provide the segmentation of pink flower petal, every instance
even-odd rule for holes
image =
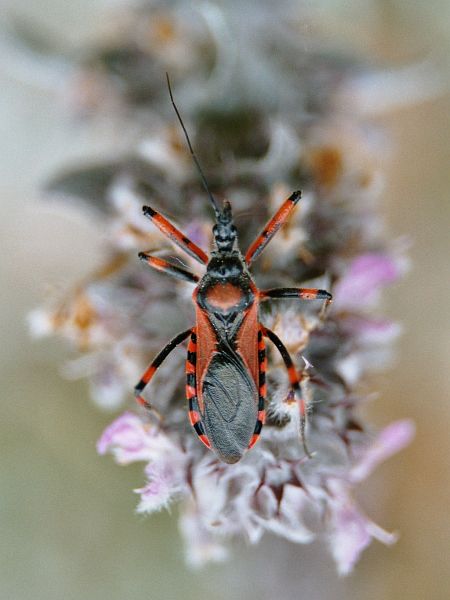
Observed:
[[[365,515],[359,509],[353,501],[344,484],[337,480],[329,480],[329,486],[333,494],[333,498],[329,504],[330,514],[330,530],[329,539],[330,549],[337,566],[339,575],[346,575],[350,573],[358,560],[362,552],[371,542],[374,538],[387,545],[395,543],[397,539],[397,535],[386,531],[374,523]]]
[[[395,322],[385,319],[379,319],[356,315],[352,315],[345,319],[343,326],[345,330],[356,338],[359,344],[364,344],[365,346],[382,345],[389,345],[401,332],[401,327]]]
[[[183,469],[177,469],[181,466],[178,462],[171,463],[167,456],[165,461],[149,464],[146,469],[146,473],[149,481],[145,487],[133,490],[141,496],[140,502],[137,508],[137,513],[151,513],[168,507],[168,506],[175,496],[180,494],[183,489],[184,485]]]
[[[145,423],[136,415],[130,412],[125,412],[106,428],[97,444],[97,451],[101,454],[112,453],[116,461],[120,464],[127,464],[138,461],[158,461],[163,456],[171,456],[173,460],[184,460],[184,453],[162,430],[151,424]]]
[[[353,482],[358,482],[366,478],[379,464],[404,448],[412,441],[415,433],[415,427],[413,422],[409,420],[403,420],[392,423],[382,430],[374,442],[366,451],[363,456],[355,466],[350,470],[350,477]]]
[[[339,575],[345,575],[351,572],[361,553],[370,543],[372,538],[366,527],[366,521],[354,506],[350,505],[335,512],[333,519],[333,530],[329,539],[331,551],[334,559],[337,565]]]
[[[148,434],[141,419],[136,415],[126,411],[107,427],[98,441],[97,446],[98,453],[102,455],[112,451],[118,463],[127,464],[134,461],[144,460],[148,459],[147,436]]]
[[[382,287],[394,282],[400,275],[400,270],[394,259],[385,254],[375,253],[368,253],[357,258],[352,262],[344,276],[335,287],[334,292],[334,308],[339,310],[364,308],[377,300],[378,294]]]
[[[339,575],[347,575],[352,571],[362,552],[371,542],[373,537],[388,545],[395,543],[398,535],[387,532],[371,521],[353,505],[349,505],[340,509],[334,516],[334,530],[330,536],[330,541],[331,551],[337,565]]]
[[[201,516],[193,507],[188,505],[181,514],[179,525],[180,530],[185,542],[186,546],[185,550],[187,563],[194,568],[199,568],[209,562],[222,562],[229,557],[229,553],[224,543],[226,539],[220,539],[205,528]]]

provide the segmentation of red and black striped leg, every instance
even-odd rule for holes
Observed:
[[[263,331],[260,327],[258,334],[258,353],[259,375],[259,396],[257,420],[251,440],[248,447],[249,449],[253,447],[259,439],[261,431],[265,421],[265,402],[267,393],[266,380],[267,361],[266,357],[265,344],[263,338]]]
[[[193,328],[188,346],[186,365],[186,395],[189,405],[189,418],[190,422],[197,434],[199,438],[206,447],[210,449],[211,445],[205,433],[199,410],[197,393],[196,372],[196,368],[197,354],[196,350],[197,346],[197,340],[196,329]]]
[[[305,300],[325,300],[321,315],[324,316],[325,309],[332,303],[332,295],[325,290],[313,288],[275,288],[273,289],[263,290],[258,293],[261,300],[270,299],[278,299],[295,298]]]
[[[208,257],[206,253],[190,240],[179,230],[160,214],[150,207],[144,205],[143,210],[144,215],[151,219],[154,224],[159,228],[159,230],[178,246],[192,257],[202,264],[207,264],[208,260]]]
[[[136,401],[141,405],[150,410],[152,410],[151,404],[144,399],[141,394],[154,375],[156,371],[165,359],[170,353],[174,349],[186,339],[191,333],[193,328],[191,328],[175,336],[158,354],[144,373],[141,379],[135,387],[134,390]]]
[[[194,284],[199,281],[199,277],[196,275],[161,258],[153,256],[144,252],[140,252],[138,256],[142,261],[147,263],[151,267],[161,272],[163,272],[174,277]]]
[[[270,339],[279,351],[287,369],[292,392],[298,404],[300,416],[300,432],[303,448],[306,455],[312,459],[312,455],[307,446],[305,434],[307,414],[307,410],[304,399],[301,392],[300,385],[301,378],[299,376],[288,351],[277,335],[272,331],[264,327],[263,331],[264,335]]]
[[[264,229],[251,245],[247,251],[245,258],[247,265],[249,265],[259,256],[270,241],[289,217],[291,212],[301,198],[301,191],[296,191],[283,203],[279,209],[266,225]]]

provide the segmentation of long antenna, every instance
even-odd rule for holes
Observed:
[[[198,171],[204,188],[207,193],[217,218],[220,217],[221,213],[216,201],[211,192],[208,186],[207,182],[197,158],[192,147],[189,137],[181,116],[177,107],[174,100],[171,87],[169,76],[166,71],[166,76],[170,99],[179,121],[185,136],[189,149]]]

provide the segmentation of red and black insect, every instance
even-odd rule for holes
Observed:
[[[215,213],[216,222],[213,228],[215,248],[209,256],[161,215],[146,205],[143,211],[161,231],[183,250],[207,268],[202,278],[186,270],[147,253],[140,253],[139,257],[153,268],[196,285],[193,295],[197,324],[173,338],[151,363],[135,388],[136,400],[145,407],[151,409],[149,402],[141,394],[163,361],[174,348],[189,338],[186,366],[186,394],[189,405],[189,419],[201,441],[226,463],[235,463],[258,441],[265,419],[267,361],[264,338],[268,338],[278,349],[287,368],[291,390],[289,397],[297,401],[300,413],[300,428],[305,453],[309,455],[305,440],[306,406],[300,390],[300,377],[286,348],[276,334],[260,324],[258,311],[259,303],[267,299],[292,298],[307,300],[322,299],[327,303],[331,302],[332,295],[323,289],[280,288],[259,291],[248,269],[286,221],[302,195],[297,190],[284,202],[243,256],[238,248],[230,203],[225,201],[221,210],[209,189],[172,96],[169,79],[167,78],[171,101],[186,137],[188,145]]]

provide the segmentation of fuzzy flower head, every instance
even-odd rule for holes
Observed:
[[[398,326],[380,315],[381,291],[400,277],[406,263],[397,248],[387,242],[376,204],[382,188],[381,138],[355,112],[350,118],[337,101],[353,80],[352,65],[309,51],[297,36],[278,35],[263,2],[251,40],[244,34],[236,6],[220,9],[205,5],[198,9],[202,23],[182,18],[181,2],[164,11],[151,7],[131,12],[127,27],[109,41],[108,52],[92,51],[96,58],[77,66],[91,87],[77,85],[81,100],[95,110],[92,94],[114,86],[116,107],[109,107],[112,120],[119,104],[133,115],[142,135],[133,151],[109,164],[71,169],[53,179],[48,188],[61,196],[82,199],[107,225],[110,259],[77,287],[75,293],[29,317],[35,334],[57,333],[69,340],[79,353],[65,370],[71,376],[88,376],[94,401],[111,409],[131,403],[131,391],[152,360],[175,334],[195,325],[191,284],[152,271],[136,259],[139,251],[201,276],[204,272],[193,257],[182,253],[141,214],[143,203],[162,214],[207,254],[212,248],[213,215],[165,93],[161,95],[164,69],[173,68],[176,98],[215,197],[231,201],[240,248],[244,251],[293,189],[303,188],[303,200],[251,270],[259,288],[328,288],[335,300],[326,314],[319,303],[290,299],[269,301],[261,306],[258,320],[284,342],[300,380],[301,400],[293,398],[284,358],[268,344],[266,421],[258,443],[235,464],[227,464],[200,443],[188,420],[184,388],[186,349],[177,348],[163,360],[144,395],[156,410],[152,413],[138,407],[117,417],[98,441],[98,452],[111,454],[120,465],[138,461],[144,464],[144,483],[138,490],[138,512],[151,513],[178,502],[187,560],[193,565],[226,559],[232,539],[242,536],[256,544],[267,531],[302,545],[318,538],[326,539],[340,574],[348,573],[373,537],[389,545],[396,539],[368,519],[353,497],[353,488],[368,476],[377,464],[409,443],[414,431],[408,420],[394,423],[377,435],[360,416],[358,408],[369,397],[369,375],[389,365]],[[307,406],[306,438],[314,457],[308,458],[301,443],[302,409]]]

